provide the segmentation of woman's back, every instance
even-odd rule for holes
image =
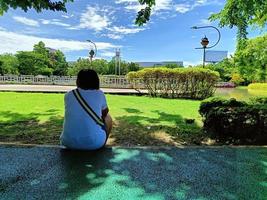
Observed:
[[[61,141],[63,145],[69,148],[78,149],[97,149],[101,147],[105,144],[106,138],[106,134],[105,130],[94,121],[86,112],[79,103],[74,95],[72,90],[66,94],[64,99],[65,103],[65,115],[64,122],[63,131],[61,135]],[[106,109],[107,107],[106,99],[103,92],[100,90],[86,90],[79,88],[78,89],[82,97],[98,116],[101,118],[102,114],[102,110]]]

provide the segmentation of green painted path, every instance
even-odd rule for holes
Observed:
[[[146,200],[177,199],[238,199],[247,200],[267,199],[267,148],[253,147],[232,148],[228,147],[203,148],[199,147],[173,148],[110,148],[95,152],[83,152],[63,150],[56,148],[34,147],[13,147],[1,146],[0,151],[0,198],[5,200],[14,199],[88,199],[96,200],[121,199],[125,200],[138,199]]]

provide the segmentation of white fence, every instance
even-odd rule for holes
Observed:
[[[76,83],[76,76],[49,76],[51,77],[46,76],[42,76],[24,75],[16,76],[18,75],[3,75],[5,76],[0,76],[0,84],[20,84],[49,85],[75,85]],[[102,76],[98,77],[100,78],[101,87],[112,88],[133,88],[133,85],[129,83],[129,81],[124,77],[126,76]]]
[[[45,85],[76,85],[76,76],[49,76],[51,77],[39,75],[38,76],[28,75],[19,75],[21,76],[13,75],[3,75],[5,76],[0,76],[0,84],[24,84]],[[136,80],[134,84],[137,84],[134,86],[128,81],[125,76],[104,75],[99,77],[100,79],[100,83],[102,88],[137,88],[141,89],[145,87],[144,86],[141,82],[140,80]],[[219,87],[234,87],[236,86],[232,83],[226,82],[219,82],[214,86]]]

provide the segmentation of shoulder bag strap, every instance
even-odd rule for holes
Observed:
[[[78,89],[76,89],[72,91],[77,100],[82,107],[86,112],[96,123],[102,127],[106,126],[105,125],[103,121],[93,110],[87,103],[81,95]]]

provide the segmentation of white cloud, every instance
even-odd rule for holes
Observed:
[[[18,16],[14,16],[13,19],[18,22],[26,25],[31,26],[37,27],[39,26],[39,22],[35,20],[30,19],[25,17]]]
[[[142,28],[129,28],[121,26],[120,27],[116,26],[110,28],[106,28],[114,33],[123,34],[127,35],[128,34],[132,34],[137,33],[146,29]]]
[[[211,5],[211,4],[218,5],[222,5],[220,4],[222,3],[217,0],[194,0],[182,1],[185,3],[176,3],[175,1],[171,0],[156,0],[156,4],[152,9],[152,15],[154,14],[158,14],[163,11],[164,11],[166,15],[166,11],[168,12],[175,11],[183,14],[184,13],[191,11],[195,8],[200,6]],[[116,0],[115,3],[119,4],[123,4],[125,5],[124,9],[137,12],[141,9],[145,7],[145,5],[139,5],[141,4],[137,1],[139,0]]]
[[[45,20],[47,19],[41,19],[41,23],[46,25],[50,25],[48,24],[53,25],[54,25],[66,27],[70,27],[72,25],[61,22],[59,19]]]
[[[115,0],[115,2],[116,4],[125,3],[137,2],[137,0]]]
[[[105,36],[109,38],[118,40],[123,38],[126,35],[130,34],[134,34],[147,29],[143,28],[130,28],[122,26],[112,26],[114,27],[109,27],[105,29],[109,31],[109,32],[105,34],[102,34],[102,36]]]
[[[60,16],[66,19],[72,18],[74,15],[72,14],[70,15],[62,15]]]
[[[105,52],[101,52],[100,55],[104,57],[114,57],[115,56],[115,52],[107,51],[103,51]]]
[[[106,34],[101,35],[104,36],[105,36],[112,39],[118,40],[123,38],[123,36],[121,35],[110,33]]]
[[[118,0],[114,2],[118,4],[122,3],[125,4],[126,4],[125,9],[129,10],[133,10],[133,11],[137,12],[142,9],[146,7],[146,5],[142,5],[137,1],[139,0]],[[164,10],[171,10],[172,8],[173,3],[172,0],[156,0],[156,4],[152,9],[152,14],[156,13],[157,11]]]
[[[80,23],[78,27],[79,28],[92,29],[90,30],[100,31],[107,27],[111,24],[110,20],[106,14],[105,16],[105,12],[101,12],[101,11],[102,10],[97,7],[92,7],[88,6],[86,12],[85,12],[81,14]]]
[[[6,31],[6,28],[0,26],[0,31]]]
[[[176,5],[175,6],[175,10],[180,13],[182,13],[182,14],[187,12],[191,10],[191,9],[190,5],[186,4],[178,4]]]
[[[20,34],[12,32],[4,31],[0,31],[0,36],[1,40],[0,47],[0,54],[3,53],[16,53],[16,51],[28,51],[32,50],[34,44],[38,43],[39,41],[43,41],[46,45],[47,46],[55,49],[59,49],[65,52],[73,51],[86,50],[91,48],[90,44],[87,42],[83,42],[75,40],[54,39],[38,37],[29,35]],[[113,49],[120,46],[117,46],[110,43],[102,42],[96,42],[96,43],[98,50],[106,50]]]
[[[211,25],[213,23],[207,19],[201,19],[200,22],[201,25]]]

